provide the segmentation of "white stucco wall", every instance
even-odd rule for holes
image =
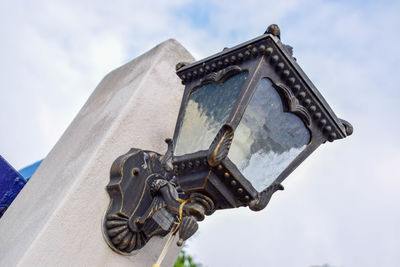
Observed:
[[[175,73],[175,64],[181,61],[192,62],[192,57],[176,40],[169,40],[107,75],[100,83],[61,138],[7,211],[0,221],[0,266],[129,266],[148,267],[154,263],[167,239],[154,238],[142,249],[132,256],[122,256],[112,251],[104,241],[101,230],[103,216],[109,203],[109,197],[104,188],[109,181],[109,173],[112,162],[120,155],[126,153],[131,147],[135,147],[164,153],[167,147],[163,139],[172,137],[184,87]],[[162,266],[172,266],[179,251],[174,244]]]

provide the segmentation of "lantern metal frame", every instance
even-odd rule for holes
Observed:
[[[297,63],[292,54],[292,48],[280,42],[280,29],[272,24],[264,35],[191,64],[181,63],[177,64],[177,73],[185,87],[174,135],[173,140],[167,140],[168,146],[167,153],[163,156],[155,152],[133,149],[116,160],[111,169],[111,178],[107,190],[112,200],[104,218],[103,231],[106,240],[112,249],[123,254],[128,254],[144,246],[151,237],[157,235],[164,236],[174,229],[173,223],[180,221],[180,244],[197,230],[197,221],[204,219],[204,215],[210,215],[216,210],[246,206],[255,211],[265,208],[274,192],[283,189],[282,181],[314,151],[323,143],[340,139],[352,134],[353,129],[351,124],[337,117],[319,92]],[[310,132],[311,140],[304,150],[286,167],[270,186],[259,193],[227,156],[236,129],[260,81],[267,77],[280,95],[285,112],[289,112],[298,116]],[[231,77],[246,70],[248,74],[238,97],[226,122],[221,128],[208,149],[179,156],[173,156],[173,145],[177,140],[191,91],[208,83],[222,83]],[[182,205],[182,200],[186,200],[187,205]]]

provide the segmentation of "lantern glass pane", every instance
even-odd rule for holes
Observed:
[[[236,74],[229,78],[222,84],[210,83],[204,85],[196,88],[191,92],[180,127],[179,133],[174,148],[174,155],[178,156],[196,152],[202,150],[207,150],[218,132],[227,119],[238,97],[242,87],[248,75],[247,71]]]
[[[309,131],[303,122],[299,117],[292,113],[284,112],[281,98],[269,79],[264,78],[260,81],[252,98],[246,109],[244,114],[234,134],[234,138],[228,156],[231,160],[251,183],[257,191],[261,191],[267,188],[294,159],[305,149],[311,138]]]

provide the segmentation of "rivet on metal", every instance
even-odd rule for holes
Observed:
[[[131,172],[132,174],[132,176],[137,176],[139,173],[139,169],[137,168],[133,168]]]
[[[237,191],[239,194],[243,193],[243,189],[242,188],[238,188]]]
[[[328,122],[324,119],[322,119],[319,123],[319,125],[323,126],[324,125]]]
[[[275,63],[279,60],[279,56],[277,55],[273,55],[275,56],[272,56],[271,60]]]
[[[195,69],[195,71],[193,71],[193,77],[195,77],[195,79],[198,75],[198,73]]]
[[[204,73],[204,69],[202,67],[199,69],[199,73],[202,74]]]
[[[290,75],[290,71],[288,70],[284,70],[283,73],[284,76],[287,77]]]
[[[281,70],[283,70],[285,66],[283,62],[279,62],[281,63],[278,63],[277,67]]]
[[[311,104],[311,100],[307,98],[307,99],[304,100],[304,102],[307,106]]]
[[[229,178],[230,176],[231,175],[227,172],[225,172],[224,175],[225,178]]]
[[[336,139],[337,135],[337,134],[333,132],[334,133],[330,133],[329,137],[331,142],[332,141],[335,139]]]
[[[242,60],[244,56],[242,55],[244,54],[240,53],[238,55],[238,60]]]
[[[188,168],[193,168],[193,163],[192,162],[188,162]]]
[[[258,50],[255,46],[254,48],[252,48],[251,52],[254,56],[255,55],[258,53]]]
[[[296,80],[295,79],[294,77],[291,77],[287,80],[292,84],[294,84]]]
[[[311,112],[315,112],[316,110],[316,106],[313,105],[309,107],[309,109]]]
[[[265,45],[260,45],[259,47],[259,51],[262,53],[264,53],[265,49],[266,49]]]
[[[299,91],[301,88],[302,87],[298,84],[297,84],[293,86],[293,88],[295,91]]]
[[[244,55],[245,57],[246,58],[250,56],[250,52],[249,51],[245,51]]]
[[[320,112],[316,112],[318,113],[315,113],[313,117],[315,118],[313,119],[317,119],[317,120],[321,118],[321,116],[322,116]]]
[[[236,60],[236,56],[231,56],[231,59],[230,59],[233,64]]]
[[[228,58],[225,58],[224,61],[224,65],[229,65],[229,63],[230,63]]]
[[[329,125],[325,127],[324,130],[326,132],[331,132],[332,131],[332,127]]]
[[[306,94],[304,91],[300,91],[302,92],[299,92],[298,96],[300,97],[298,98],[303,98],[307,95]]]
[[[222,165],[218,165],[217,168],[218,171],[221,171],[223,169]]]
[[[218,63],[217,63],[219,68],[223,67],[223,65],[222,61],[218,61]]]
[[[211,70],[214,70],[212,71],[216,70],[216,66],[217,67],[215,63],[212,63],[211,66]]]
[[[230,186],[234,186],[238,183],[234,180],[232,180],[230,184],[232,185]]]
[[[184,167],[186,167],[184,163],[182,163],[180,167],[182,170],[186,168]]]
[[[265,52],[266,55],[268,56],[272,54],[273,52],[273,48],[272,47],[268,47]]]
[[[243,198],[245,198],[245,200],[249,200],[251,198],[247,195]]]
[[[200,161],[198,160],[195,161],[195,166],[199,167],[200,165]]]

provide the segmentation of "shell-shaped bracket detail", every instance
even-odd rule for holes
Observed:
[[[182,201],[179,197],[173,174],[165,167],[170,156],[168,154],[164,157],[157,153],[133,148],[127,153],[117,158],[112,165],[110,173],[110,181],[106,188],[110,198],[110,203],[103,220],[103,235],[108,245],[115,251],[121,254],[128,255],[132,252],[141,248],[154,236],[165,236],[173,229],[173,225],[183,218],[182,223],[179,227],[180,244],[198,230],[197,221],[204,219],[204,213],[208,214],[208,205],[204,206],[196,197],[184,202],[188,205],[182,206]],[[169,143],[169,151],[173,145]],[[213,202],[210,207],[213,208]]]
[[[234,131],[230,124],[224,124],[221,128],[210,146],[209,151],[209,153],[207,157],[208,164],[213,167],[218,165],[228,154],[233,139],[234,133]]]
[[[117,158],[112,165],[110,175],[110,181],[106,188],[110,198],[110,203],[103,220],[103,233],[106,241],[113,250],[122,254],[128,254],[135,250],[139,249],[145,245],[151,237],[156,235],[163,236],[168,234],[177,217],[167,211],[165,200],[156,193],[161,187],[169,184],[170,174],[166,173],[161,164],[161,155],[154,152],[137,149],[131,149],[129,152]]]

